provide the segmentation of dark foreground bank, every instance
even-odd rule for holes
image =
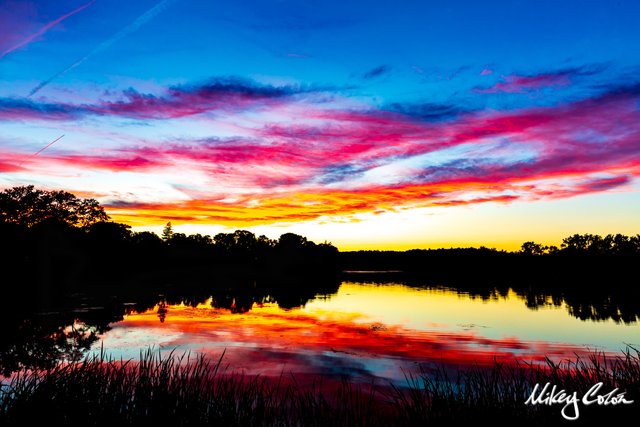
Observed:
[[[250,377],[231,373],[224,365],[223,356],[218,360],[170,356],[163,358],[149,350],[137,362],[124,362],[95,358],[69,364],[61,363],[49,371],[21,372],[2,388],[0,404],[0,425],[31,425],[35,422],[45,422],[49,425],[174,425],[301,426],[477,425],[483,421],[498,425],[604,425],[614,420],[630,420],[640,415],[640,353],[633,348],[611,359],[595,353],[590,358],[543,365],[517,364],[496,364],[491,368],[454,369],[443,366],[425,366],[416,374],[408,373],[405,387],[330,380],[301,381],[284,373],[280,378]],[[595,384],[602,383],[599,394],[625,392],[626,400],[636,400],[630,404],[579,404],[579,416],[576,422],[565,421],[560,412],[565,405],[525,405],[536,384],[543,386],[547,382],[582,398]],[[569,416],[575,416],[572,405],[565,413]]]

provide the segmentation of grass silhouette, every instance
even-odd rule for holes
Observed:
[[[512,364],[496,363],[491,367],[454,367],[436,364],[422,366],[418,373],[407,373],[405,385],[365,385],[345,378],[340,381],[328,381],[318,377],[309,384],[299,383],[295,375],[281,374],[279,378],[246,375],[229,370],[223,363],[224,352],[218,360],[187,354],[162,354],[151,349],[141,352],[139,361],[113,360],[100,353],[78,362],[60,363],[50,370],[24,370],[14,375],[3,387],[0,396],[0,425],[27,425],[33,421],[57,425],[132,425],[136,424],[254,426],[311,426],[454,425],[488,421],[498,423],[516,422],[520,425],[561,422],[561,406],[524,405],[535,384],[549,382],[581,396],[596,383],[602,382],[604,393],[617,388],[636,402],[630,405],[607,407],[595,405],[581,408],[581,424],[601,423],[614,417],[626,417],[640,414],[640,351],[630,346],[615,358],[595,351],[590,357],[555,362],[548,358],[543,364],[517,362]]]

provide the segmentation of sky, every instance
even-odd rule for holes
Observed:
[[[134,229],[159,231],[170,220],[177,232],[212,234],[243,228],[274,238],[288,231],[304,235],[317,242],[329,241],[343,250],[483,246],[512,250],[529,240],[556,245],[571,233],[640,234],[640,26],[640,3],[633,1],[413,1],[391,2],[352,1],[64,0],[58,1],[0,0],[0,189],[21,185],[66,191],[100,201],[114,220],[130,224]]]

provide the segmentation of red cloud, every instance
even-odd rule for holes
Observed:
[[[147,141],[89,154],[50,149],[36,157],[22,156],[25,167],[42,169],[59,164],[66,168],[109,170],[180,176],[193,172],[205,182],[184,190],[194,198],[188,202],[146,203],[124,207],[115,201],[110,211],[121,220],[160,222],[166,218],[213,221],[237,225],[302,220],[411,206],[450,205],[561,197],[613,189],[629,183],[640,172],[640,113],[638,106],[640,91],[637,87],[617,88],[600,96],[557,106],[532,108],[506,112],[487,112],[464,115],[453,121],[425,122],[404,114],[377,110],[351,110],[322,106],[292,96],[290,90],[256,87],[225,82],[191,88],[172,89],[160,99],[132,94],[117,108],[118,114],[154,116],[194,113],[202,102],[211,107],[220,99],[228,100],[227,110],[249,99],[258,102],[268,111],[274,106],[279,115],[285,109],[287,125],[267,121],[242,129],[246,136],[193,140]],[[48,105],[47,114],[87,114],[87,107],[80,111]],[[12,110],[29,111],[44,107],[34,104],[19,104]]]
[[[0,173],[4,173],[15,172],[20,171],[22,168],[18,165],[13,163],[7,162],[0,160]]]

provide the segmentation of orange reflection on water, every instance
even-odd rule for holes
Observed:
[[[311,310],[283,310],[273,303],[255,304],[250,311],[242,314],[232,313],[227,309],[212,308],[210,300],[195,307],[181,305],[160,305],[143,313],[130,315],[122,322],[113,325],[113,329],[104,338],[104,347],[133,358],[140,347],[145,345],[158,345],[164,349],[186,350],[205,353],[217,358],[226,349],[224,360],[232,369],[254,374],[277,375],[284,371],[298,374],[348,375],[359,377],[381,377],[400,381],[403,376],[401,368],[413,368],[417,363],[434,362],[459,365],[470,364],[491,365],[495,360],[508,361],[516,357],[529,361],[540,361],[546,356],[564,356],[584,352],[582,347],[538,341],[524,341],[514,337],[488,338],[473,330],[456,331],[443,329],[421,330],[397,324],[382,323],[365,314],[352,311],[335,311],[318,308]]]

